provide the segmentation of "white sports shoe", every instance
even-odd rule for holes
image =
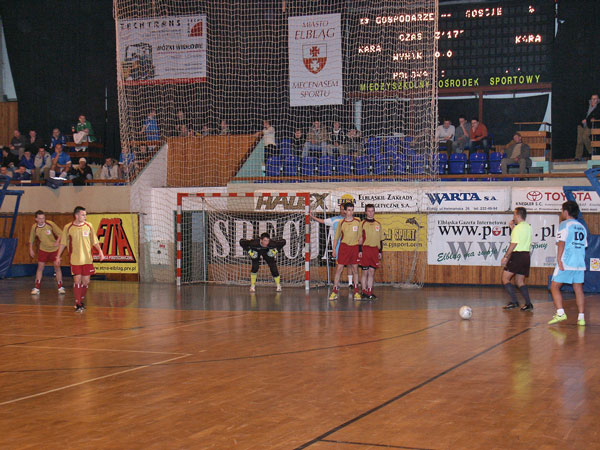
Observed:
[[[62,287],[58,288],[58,293],[61,294],[65,294],[66,292],[65,288],[61,286]]]
[[[281,292],[282,290],[282,288],[280,284],[278,285],[276,285],[276,292]]]
[[[40,291],[39,289],[34,287],[31,291],[31,294],[33,295],[37,295],[41,292]]]
[[[249,290],[251,291],[249,292],[256,292],[256,290],[255,286],[250,286]]]

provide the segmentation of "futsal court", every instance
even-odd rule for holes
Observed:
[[[379,287],[377,302],[354,302],[342,288],[339,301],[328,302],[326,289],[288,288],[278,295],[272,287],[259,286],[254,296],[245,287],[153,285],[94,281],[89,291],[88,308],[84,314],[74,314],[70,299],[58,297],[53,288],[44,288],[37,300],[29,294],[27,280],[4,280],[0,309],[1,374],[0,405],[0,448],[77,448],[352,449],[520,449],[597,448],[600,374],[600,330],[597,324],[598,295],[586,296],[588,327],[575,326],[575,302],[566,297],[567,324],[546,325],[554,310],[546,289],[531,289],[534,312],[502,311],[506,292],[496,287],[426,287],[417,291]],[[461,320],[457,309],[465,303],[474,308],[472,320]]]

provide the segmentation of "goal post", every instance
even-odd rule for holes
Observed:
[[[176,224],[176,285],[200,282],[211,282],[227,284],[249,284],[249,258],[239,245],[239,240],[257,238],[264,232],[268,232],[273,239],[285,239],[286,243],[276,258],[281,273],[282,283],[289,285],[303,285],[307,289],[320,278],[316,267],[311,278],[311,242],[310,193],[281,192],[275,193],[233,193],[177,192]],[[269,212],[257,211],[256,206],[259,199],[290,199],[294,204],[291,209],[282,209]],[[262,268],[259,272],[259,282],[269,280],[269,273]]]

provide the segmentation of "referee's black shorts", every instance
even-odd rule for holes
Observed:
[[[530,266],[530,252],[513,252],[510,257],[505,267],[505,270],[512,273],[525,276],[529,276]]]

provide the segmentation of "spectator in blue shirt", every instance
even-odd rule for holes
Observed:
[[[50,177],[55,177],[57,173],[59,174],[65,170],[67,166],[67,163],[71,161],[71,159],[69,155],[63,152],[63,148],[62,144],[57,144],[55,147],[55,151],[52,155],[52,167],[50,171],[49,170]]]
[[[18,169],[14,172],[13,177],[14,180],[22,181],[31,180],[31,174],[27,172],[26,168],[24,165],[20,165]]]
[[[52,134],[50,142],[51,142],[51,146],[50,144],[51,149],[54,149],[57,144],[60,144],[64,146],[66,144],[66,140],[63,134],[62,134],[58,128],[54,128]]]
[[[133,153],[129,151],[128,147],[123,147],[120,157],[119,161],[119,165],[121,173],[121,179],[128,179],[131,174],[132,176],[134,172],[135,162],[135,158]]]
[[[21,165],[25,166],[27,173],[32,174],[33,171],[35,167],[34,164],[34,158],[31,153],[32,152],[28,149],[27,148],[24,152],[23,156],[20,161],[20,165]]]
[[[160,139],[159,130],[158,125],[156,119],[156,110],[151,110],[146,119],[142,128],[142,133],[146,132],[146,137],[147,141],[159,141]]]

